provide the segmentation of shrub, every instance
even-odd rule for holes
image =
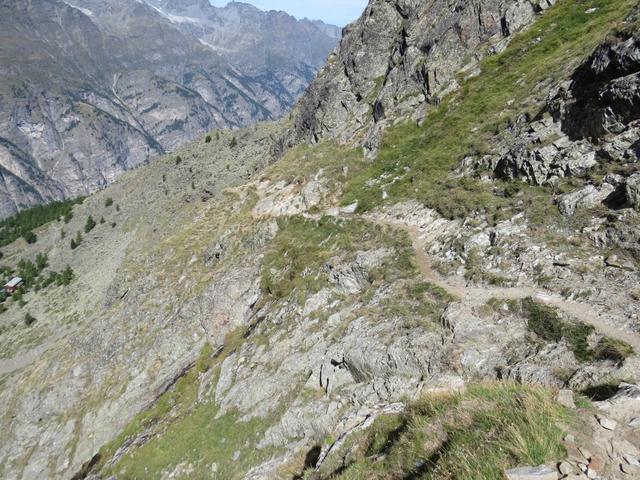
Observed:
[[[38,253],[36,259],[36,267],[38,271],[41,271],[48,266],[48,257],[46,253],[45,254],[41,253]]]
[[[634,353],[633,348],[625,342],[604,336],[593,350],[589,345],[588,338],[595,330],[593,326],[578,322],[563,322],[559,317],[555,309],[551,307],[537,303],[530,297],[522,300],[522,308],[528,320],[528,328],[541,338],[548,341],[559,341],[564,338],[577,360],[584,362],[609,360],[621,363]]]
[[[34,324],[36,322],[36,318],[31,315],[30,313],[26,313],[24,318],[24,322],[26,326],[30,326]]]
[[[105,222],[104,216],[103,218],[102,216],[99,222],[100,224],[104,224]]]
[[[528,320],[528,328],[542,339],[549,341],[558,341],[563,337],[562,327],[562,323],[555,309],[551,307],[541,304],[528,297],[523,300],[522,304],[523,310]]]
[[[96,223],[92,216],[89,216],[85,224],[84,229],[85,233],[89,233],[96,225]]]
[[[24,281],[26,288],[33,286],[40,272],[34,263],[28,260],[21,259],[18,263],[18,274]]]
[[[635,353],[632,347],[624,342],[608,337],[603,337],[593,351],[594,358],[598,360],[611,360],[620,363]]]
[[[29,244],[31,244],[36,243],[37,239],[37,237],[32,231],[28,231],[24,233],[23,232],[22,238]]]
[[[205,143],[209,143],[213,140],[212,139],[211,135],[207,135],[205,139]]]
[[[23,297],[24,293],[24,289],[22,287],[13,293],[11,297],[14,303],[18,303],[22,302]]]
[[[111,224],[111,228],[115,228],[116,226],[116,222],[112,222]]]
[[[515,182],[510,182],[512,183],[508,183],[504,189],[504,193],[505,197],[509,198],[514,197],[521,191],[522,187],[523,186]]]
[[[56,276],[56,284],[59,286],[64,286],[69,285],[72,281],[74,277],[74,272],[68,264],[65,269]]]
[[[237,141],[236,137],[234,136],[231,141],[230,144],[230,148],[234,148],[236,147],[238,142]]]
[[[177,156],[175,160],[175,164],[178,165],[182,162],[182,160],[181,156]]]
[[[592,352],[588,343],[588,336],[595,330],[592,326],[581,323],[575,324],[566,324],[563,329],[563,334],[567,341],[571,350],[579,361],[589,361],[592,357]]]
[[[116,204],[116,211],[118,212],[120,211],[120,207],[119,204]]]
[[[71,240],[70,245],[72,250],[74,250],[81,244],[82,240],[82,236],[79,230],[75,238]]]
[[[113,205],[113,199],[110,197],[105,200],[105,207],[107,207],[107,208]]]

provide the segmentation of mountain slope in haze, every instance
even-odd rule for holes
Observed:
[[[37,228],[35,244],[20,239],[2,248],[2,275],[24,270],[31,277],[27,292],[0,303],[0,418],[0,477],[9,479],[223,478],[236,480],[456,478],[502,478],[509,468],[545,464],[545,476],[552,479],[557,465],[577,478],[595,477],[620,480],[636,476],[639,406],[640,341],[640,110],[640,19],[636,0],[498,1],[394,0],[372,0],[289,117],[200,138],[149,164],[123,174],[116,182],[73,207],[73,215]],[[74,274],[67,284],[57,280],[68,264]]]
[[[178,1],[166,2],[127,0],[37,0],[26,2],[0,1],[0,217],[5,217],[24,207],[56,199],[85,195],[111,183],[120,173],[216,128],[245,126],[258,121],[278,118],[289,111],[338,41],[334,34],[324,33],[330,26],[297,20],[283,13],[263,12],[249,5],[235,2],[220,10],[205,2]]]

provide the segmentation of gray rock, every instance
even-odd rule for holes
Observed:
[[[557,470],[545,465],[534,467],[529,466],[517,468],[505,471],[505,475],[508,480],[558,480],[558,474]]]
[[[615,430],[617,426],[617,422],[615,422],[615,421],[605,417],[597,416],[598,423],[605,429],[607,430],[611,430],[611,431]]]
[[[636,36],[630,36],[611,43],[601,45],[574,73],[570,90],[569,100],[564,102],[563,113],[559,115],[562,119],[564,131],[574,138],[599,138],[612,133],[617,134],[622,133],[630,122],[638,118],[637,104],[640,97],[640,77],[638,73],[638,61],[640,49],[640,39]]]
[[[609,184],[604,184],[599,188],[593,185],[588,185],[577,191],[562,195],[557,200],[557,204],[560,211],[563,215],[570,216],[574,214],[579,209],[592,207],[602,202],[615,191],[614,187]]]
[[[570,463],[565,461],[566,462],[561,462],[558,467],[558,471],[564,476],[571,474],[576,472],[576,469],[574,465]]]
[[[608,256],[605,260],[605,264],[610,267],[621,269],[634,272],[635,268],[632,262],[628,260],[622,259],[615,254]]]
[[[636,173],[631,176],[626,180],[626,184],[625,188],[626,194],[627,199],[630,205],[637,210],[640,211],[640,173]]]
[[[430,15],[424,15],[424,3],[414,0],[371,0],[361,18],[347,27],[339,51],[330,57],[327,64],[310,87],[294,113],[295,130],[293,144],[302,139],[317,143],[321,138],[336,138],[344,141],[359,138],[368,155],[374,155],[382,138],[382,129],[399,117],[414,115],[419,123],[431,105],[437,105],[442,97],[457,87],[456,73],[463,67],[472,71],[477,58],[488,50],[479,46],[487,43],[496,51],[502,49],[516,32],[530,24],[549,1],[539,1],[536,8],[529,1],[507,2],[496,0],[483,0],[481,11],[477,11],[471,3],[463,3],[455,10],[444,2],[432,2],[429,6]],[[462,38],[455,31],[465,31]],[[469,57],[474,59],[471,65],[467,65]]]
[[[114,182],[122,172],[143,164],[216,128],[244,126],[280,117],[292,107],[338,42],[337,28],[272,12],[262,12],[235,2],[221,9],[204,2],[148,2],[132,0],[82,0],[75,2],[52,0],[44,2],[12,2],[4,5],[0,31],[11,32],[12,40],[1,44],[0,84],[4,85],[0,105],[0,160],[4,171],[0,178],[0,219],[35,204],[90,194]],[[29,34],[15,26],[30,24]],[[41,56],[42,44],[48,47],[49,55]],[[177,18],[190,18],[187,22],[173,21]],[[264,62],[277,56],[278,62]]]
[[[369,272],[381,263],[383,259],[391,253],[385,249],[378,249],[378,250],[366,252],[358,252],[355,261],[346,265],[330,262],[325,265],[324,270],[329,274],[329,280],[337,286],[341,292],[348,294],[358,293],[367,287],[370,283],[369,276]]]
[[[558,394],[556,398],[557,402],[566,407],[567,408],[575,409],[576,407],[574,402],[574,398],[572,390],[567,389],[563,389],[558,392]]]

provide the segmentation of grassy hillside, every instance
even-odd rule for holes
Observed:
[[[626,271],[603,271],[602,256],[584,236],[553,206],[553,189],[460,176],[454,171],[464,157],[491,154],[519,114],[537,115],[552,85],[565,77],[623,21],[634,2],[627,0],[560,1],[501,53],[482,60],[478,77],[459,79],[461,87],[428,112],[423,126],[402,122],[388,128],[378,160],[365,159],[360,149],[330,141],[294,147],[276,162],[287,123],[217,133],[124,176],[112,186],[77,205],[68,224],[53,222],[38,231],[38,243],[3,247],[7,266],[45,253],[53,271],[73,267],[73,284],[25,293],[28,309],[39,321],[27,328],[20,305],[12,303],[0,319],[1,345],[11,356],[29,342],[44,349],[23,373],[9,365],[7,377],[0,377],[0,400],[10,398],[0,440],[49,438],[46,427],[60,436],[64,451],[51,454],[73,459],[75,468],[100,450],[82,472],[122,478],[243,478],[252,468],[269,461],[278,466],[271,478],[289,479],[499,478],[505,467],[556,462],[564,457],[563,431],[582,428],[571,414],[554,402],[555,387],[564,387],[574,373],[593,383],[632,379],[635,373],[621,369],[634,350],[566,310],[547,307],[532,298],[539,288],[581,310],[590,294],[569,300],[576,276],[583,287],[593,269],[600,275],[589,289],[629,283]],[[355,433],[314,472],[308,450],[335,445],[342,428],[376,400],[406,404],[404,413],[380,416],[370,428]],[[555,264],[556,253],[534,229],[559,237],[576,255],[563,263],[562,288],[543,288],[546,264]],[[480,379],[519,378],[546,381],[547,389],[504,383],[482,383]],[[636,305],[621,295],[603,306],[621,318]],[[0,472],[21,471],[41,452],[10,458]],[[519,215],[494,245],[489,233],[498,221]],[[457,387],[466,382],[471,386],[456,393],[422,395],[425,389]],[[45,419],[36,426],[25,419],[33,410]],[[55,344],[55,335],[68,335],[69,342]],[[43,392],[43,400],[30,401],[32,391]],[[59,401],[65,405],[52,413],[46,409]],[[24,398],[30,409],[26,415],[20,410]]]
[[[311,478],[346,480],[418,478],[426,480],[469,480],[501,478],[505,469],[522,464],[537,465],[556,461],[566,454],[562,441],[564,434],[558,425],[577,423],[572,413],[557,404],[547,390],[504,383],[496,384],[475,385],[462,392],[427,395],[409,405],[404,413],[379,417],[369,429],[354,434],[346,440],[342,450],[355,452],[346,468],[329,461],[321,467],[319,477],[305,476]],[[340,458],[340,454],[331,456],[334,461]]]
[[[462,87],[429,113],[422,128],[408,123],[389,129],[379,158],[373,162],[364,159],[358,151],[329,143],[295,148],[260,176],[265,180],[303,183],[321,168],[333,180],[318,211],[335,200],[346,206],[357,201],[361,211],[414,198],[449,218],[460,218],[482,210],[496,221],[524,211],[533,222],[554,220],[548,189],[519,185],[525,193],[518,205],[508,197],[494,195],[492,187],[473,179],[455,177],[452,172],[462,158],[469,155],[478,156],[491,151],[492,138],[522,113],[537,114],[551,84],[565,76],[625,18],[634,1],[594,0],[579,2],[564,0],[546,14],[530,29],[516,38],[504,52],[482,61],[480,76],[462,82]],[[561,423],[571,423],[570,415],[555,403],[549,390],[505,384],[475,386],[462,393],[426,397],[410,405],[405,414],[382,418],[352,441],[360,446],[351,463],[337,473],[327,464],[322,478],[354,479],[375,478],[448,478],[455,479],[498,478],[505,467],[521,464],[538,464],[563,458]],[[155,478],[172,471],[202,479],[214,471],[224,478],[241,478],[249,467],[280,453],[277,449],[256,449],[259,434],[279,420],[280,411],[268,417],[247,421],[229,413],[220,414],[213,398],[198,399],[198,390],[217,381],[220,365],[228,353],[241,350],[243,344],[269,343],[242,330],[229,337],[222,353],[215,356],[207,349],[199,364],[150,410],[140,415],[118,438],[100,453],[103,471],[129,478]],[[437,322],[443,305],[452,300],[415,280],[407,240],[399,232],[383,231],[356,220],[314,219],[295,216],[278,220],[278,233],[265,250],[261,273],[261,287],[265,297],[282,305],[294,299],[301,304],[327,282],[321,266],[333,256],[351,257],[356,250],[383,245],[402,253],[393,264],[387,264],[379,276],[391,282],[405,282],[405,294],[398,296],[397,308]],[[113,457],[120,447],[148,435],[150,439],[140,447],[126,450],[124,455]],[[227,227],[237,221],[239,230],[247,219],[245,206],[241,216],[225,218]],[[242,256],[243,248],[235,246],[233,255]],[[251,236],[245,232],[244,246]],[[189,244],[200,244],[192,237]]]
[[[407,199],[416,199],[435,209],[447,218],[462,218],[473,212],[485,212],[497,220],[510,217],[522,210],[533,220],[540,221],[551,210],[549,189],[519,186],[524,190],[523,204],[515,206],[513,201],[493,195],[492,186],[467,177],[453,177],[452,172],[467,155],[478,158],[493,151],[496,134],[515,122],[517,116],[526,113],[534,117],[540,109],[551,85],[564,78],[582,61],[627,17],[635,2],[631,0],[591,0],[584,2],[561,0],[529,29],[515,38],[503,53],[485,58],[480,65],[481,75],[461,82],[463,87],[442,100],[440,106],[428,112],[422,127],[409,123],[389,129],[386,133],[382,150],[375,162],[360,166],[359,171],[348,180],[343,205],[358,201],[360,211],[366,211],[384,203],[390,204]]]

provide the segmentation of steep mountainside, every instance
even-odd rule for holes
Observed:
[[[20,239],[2,249],[2,275],[21,274],[28,284],[0,307],[0,475],[8,479],[341,479],[484,479],[559,478],[623,480],[638,477],[640,469],[640,316],[640,89],[640,16],[635,0],[560,0],[554,5],[532,1],[371,0],[361,19],[348,27],[338,49],[288,118],[199,139],[150,164],[124,173],[114,184],[74,206],[72,214],[36,229],[33,244]]]
[[[6,217],[21,208],[52,200],[85,195],[109,184],[123,171],[141,164],[215,128],[246,126],[258,121],[278,118],[290,110],[337,42],[335,32],[325,33],[331,27],[297,20],[283,13],[263,12],[251,6],[235,2],[219,10],[205,1],[142,2],[135,0],[78,0],[70,3],[60,0],[36,0],[27,2],[0,1],[0,217]]]

